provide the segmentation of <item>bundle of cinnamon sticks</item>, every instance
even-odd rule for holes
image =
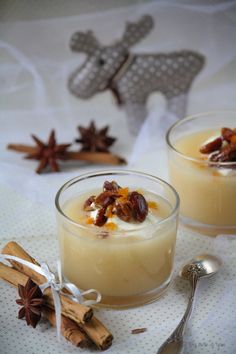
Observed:
[[[73,301],[69,298],[63,295],[60,295],[62,316],[61,317],[61,334],[69,341],[73,344],[79,347],[94,346],[101,350],[106,350],[111,346],[113,338],[112,334],[108,330],[93,314],[92,309],[79,303]],[[24,265],[21,264],[15,261],[9,260],[12,266],[8,266],[0,262],[0,278],[15,286],[19,284],[24,286],[30,277],[38,285],[45,283],[46,281],[45,277]],[[37,261],[28,254],[20,245],[15,242],[11,241],[3,248],[2,253],[18,257],[34,264],[39,265]],[[56,321],[53,298],[50,288],[47,288],[44,292],[43,296],[44,300],[43,312],[44,316],[48,319],[52,326],[56,326]]]

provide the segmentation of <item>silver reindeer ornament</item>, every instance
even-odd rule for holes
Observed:
[[[134,54],[130,53],[130,48],[137,43],[147,35],[153,27],[154,23],[152,17],[148,15],[144,15],[137,23],[127,23],[123,36],[120,40],[113,44],[108,46],[102,46],[95,37],[92,31],[84,32],[76,32],[71,39],[70,46],[73,51],[85,53],[87,57],[86,61],[70,75],[68,85],[70,91],[76,96],[83,99],[90,99],[94,94],[107,90],[111,90],[115,97],[118,104],[125,108],[127,113],[128,123],[131,132],[137,134],[141,126],[147,115],[147,110],[146,105],[148,97],[151,93],[157,91],[162,93],[167,98],[167,109],[178,117],[184,117],[186,110],[188,92],[195,77],[202,68],[204,64],[204,56],[194,51],[184,50],[170,53]]]

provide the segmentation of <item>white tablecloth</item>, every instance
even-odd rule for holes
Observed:
[[[95,312],[97,317],[102,320],[112,332],[114,336],[114,344],[107,352],[113,354],[145,354],[156,353],[157,349],[177,325],[185,310],[189,293],[188,282],[178,277],[177,274],[182,265],[196,254],[213,253],[220,255],[223,259],[224,265],[218,274],[208,280],[201,280],[197,293],[196,307],[186,337],[185,353],[192,354],[204,354],[208,353],[227,354],[234,354],[236,345],[235,331],[236,317],[236,299],[235,295],[236,287],[236,239],[229,240],[222,237],[216,239],[194,233],[180,226],[178,233],[174,279],[167,293],[155,303],[137,308],[126,310],[110,310],[102,309]],[[15,239],[33,256],[41,261],[46,260],[51,267],[55,268],[58,255],[55,227],[55,216],[53,211],[41,205],[34,203],[9,189],[0,187],[1,196],[0,203],[1,217],[4,221],[1,226],[1,248],[8,240]],[[70,353],[83,352],[83,350],[74,347],[63,339],[60,345],[57,341],[55,329],[49,328],[47,323],[40,323],[35,330],[27,326],[24,321],[17,320],[18,306],[15,301],[18,296],[16,289],[1,281],[0,286],[0,353],[28,354],[37,353]],[[147,332],[137,335],[132,335],[130,330],[146,326]]]

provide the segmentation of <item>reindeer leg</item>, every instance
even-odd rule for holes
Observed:
[[[132,135],[137,135],[144,121],[147,116],[147,112],[146,105],[145,103],[126,103],[125,105],[125,109],[127,118],[127,122],[129,130]]]
[[[187,102],[188,98],[187,93],[185,93],[178,96],[174,96],[169,98],[167,98],[167,110],[171,113],[172,113],[178,118],[184,118],[186,115],[187,106]]]

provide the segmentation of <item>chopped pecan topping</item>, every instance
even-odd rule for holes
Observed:
[[[105,181],[103,186],[103,190],[106,191],[118,191],[119,188],[120,190],[120,186],[116,183],[118,182],[112,181],[113,182]]]
[[[95,202],[95,199],[96,197],[92,195],[93,196],[91,196],[84,202],[84,206],[83,207],[85,211],[92,211],[96,209],[91,205]]]
[[[233,163],[228,166],[228,167],[232,168],[236,168],[236,145],[234,148],[231,146],[226,146],[218,153],[214,153],[211,157],[211,161],[216,162],[235,162],[233,165]]]
[[[132,210],[132,206],[131,202],[127,201],[128,202],[121,203],[117,203],[116,206],[116,215],[122,220],[126,222],[129,222],[132,218],[133,214]]]
[[[102,227],[100,226],[102,226],[106,223],[108,219],[105,214],[106,214],[106,208],[102,208],[98,210],[96,217],[94,221],[94,225]]]
[[[223,127],[221,130],[221,136],[217,137],[216,139],[209,143],[204,145],[200,148],[200,152],[204,154],[209,154],[208,159],[209,161],[222,163],[223,162],[236,162],[236,130],[231,129],[227,127]],[[227,167],[232,168],[236,168],[236,163],[232,163],[234,164],[227,164]],[[220,165],[219,163],[219,167],[223,167]]]
[[[96,197],[95,202],[96,206],[107,208],[110,205],[115,202],[115,199],[119,196],[116,192],[112,191],[107,191],[103,192]]]
[[[225,127],[224,126],[221,130],[221,134],[224,140],[226,140],[229,144],[231,141],[231,139],[235,134],[236,136],[236,132],[233,130],[229,128]]]
[[[129,198],[130,203],[131,201],[132,206],[133,216],[136,221],[143,222],[145,219],[148,213],[148,206],[146,201],[142,194],[139,193],[134,191],[135,192],[130,193]]]
[[[220,149],[222,145],[223,140],[222,139],[221,137],[217,137],[217,138],[210,142],[204,145],[200,148],[200,152],[204,154],[208,154]]]
[[[87,211],[97,210],[96,216],[92,223],[93,224],[100,227],[106,224],[107,220],[111,218],[115,215],[122,220],[126,222],[143,222],[148,214],[148,205],[143,195],[137,191],[129,192],[129,188],[122,188],[114,181],[110,182],[106,181],[103,186],[104,191],[97,196],[92,196],[85,201],[84,206],[84,210]],[[115,230],[114,223],[110,223],[110,230]],[[87,218],[87,224],[91,224],[91,218]],[[94,202],[94,208],[92,205]]]

